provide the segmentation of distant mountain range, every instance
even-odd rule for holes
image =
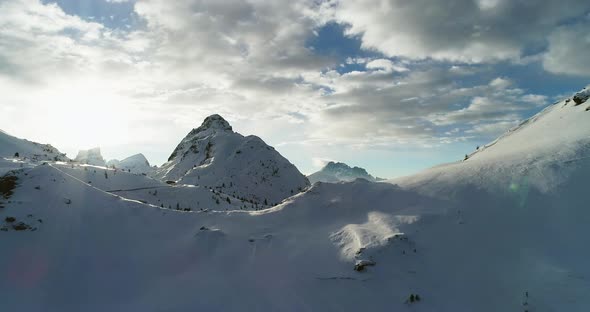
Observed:
[[[351,167],[344,163],[338,162],[329,162],[319,171],[312,174],[308,176],[308,178],[312,184],[316,182],[336,183],[341,182],[349,182],[353,181],[357,179],[364,179],[373,182],[381,181],[384,179],[376,178],[369,174],[365,169],[358,167]]]

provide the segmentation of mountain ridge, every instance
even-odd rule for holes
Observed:
[[[363,179],[372,182],[376,182],[381,180],[371,175],[363,168],[357,167],[351,167],[344,163],[338,162],[330,161],[320,170],[308,176],[308,178],[312,184],[318,182],[332,183],[345,182],[350,182],[356,179]]]

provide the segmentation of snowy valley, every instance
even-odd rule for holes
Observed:
[[[590,116],[587,90],[555,103],[461,161],[432,168],[414,175],[381,182],[361,168],[334,163],[308,178],[278,152],[256,136],[244,136],[234,131],[228,122],[219,115],[210,116],[182,140],[165,164],[154,169],[141,153],[122,161],[104,161],[99,149],[83,151],[72,161],[53,147],[19,139],[0,131],[0,247],[5,252],[0,259],[0,287],[2,311],[475,311],[585,311],[590,304],[590,269],[587,264],[590,215],[586,195],[590,173]]]

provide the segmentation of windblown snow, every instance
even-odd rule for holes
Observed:
[[[1,310],[44,311],[488,311],[586,311],[590,304],[590,268],[587,264],[590,216],[586,196],[590,171],[590,112],[571,101],[559,101],[471,155],[464,161],[442,165],[411,176],[376,184],[362,179],[346,183],[317,183],[307,189],[308,183],[296,168],[258,138],[238,135],[221,116],[213,115],[183,140],[163,167],[153,177],[124,170],[74,163],[49,162],[40,164],[13,158],[13,152],[2,157],[2,167],[12,169],[0,181],[0,247],[5,252],[0,259]],[[268,197],[269,206],[259,202]]]

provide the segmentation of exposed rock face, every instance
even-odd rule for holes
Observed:
[[[590,98],[590,89],[586,88],[585,89],[577,93],[573,96],[573,100],[576,104],[577,105],[583,104],[585,102]]]

